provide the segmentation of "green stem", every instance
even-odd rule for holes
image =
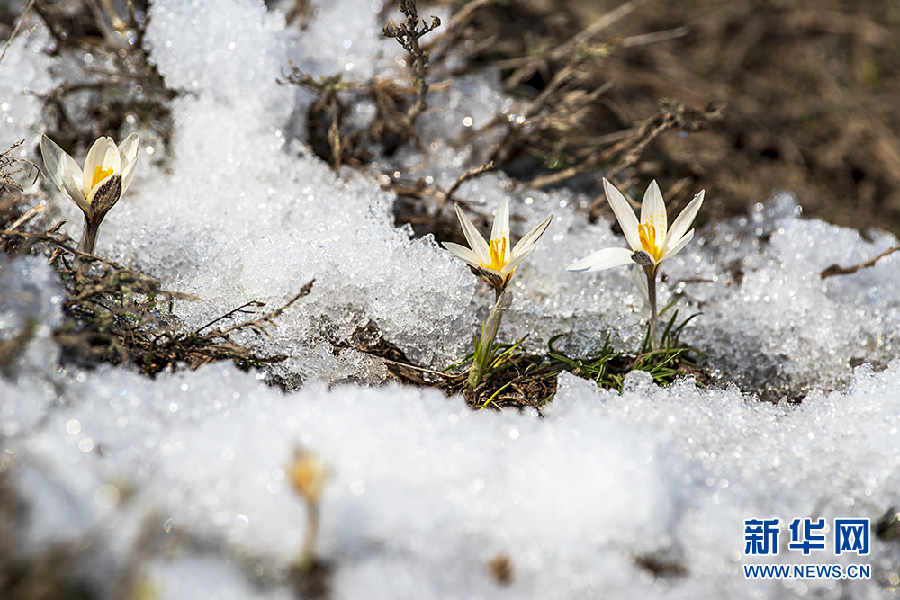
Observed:
[[[644,268],[648,284],[648,298],[651,312],[650,317],[650,335],[651,351],[655,352],[660,349],[660,340],[658,324],[657,294],[656,289],[656,276],[659,266],[653,265]]]
[[[306,572],[315,564],[316,556],[316,548],[319,531],[319,503],[311,501],[306,505],[307,515],[307,522],[300,554],[297,561],[297,565],[301,571]]]
[[[77,249],[82,252],[89,254],[94,254],[94,250],[97,237],[99,230],[100,222],[92,223],[86,219],[82,238]]]
[[[498,293],[497,300],[482,328],[482,335],[475,348],[472,365],[469,372],[468,383],[469,389],[474,389],[479,385],[489,366],[492,356],[492,349],[494,341],[499,329],[500,321],[504,312],[511,305],[512,297],[510,292]]]

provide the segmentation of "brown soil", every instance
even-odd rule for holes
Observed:
[[[602,59],[580,66],[585,91],[614,82],[579,123],[579,129],[599,137],[631,127],[655,114],[666,97],[698,109],[712,102],[725,102],[724,119],[707,131],[689,135],[673,130],[665,132],[647,146],[640,161],[622,175],[641,189],[655,177],[665,192],[685,190],[687,198],[705,187],[708,199],[700,218],[713,220],[744,213],[750,204],[766,200],[774,189],[792,190],[807,215],[863,230],[874,226],[900,234],[900,4],[895,2],[830,0],[630,2],[637,7],[591,38],[588,49],[608,51]],[[476,11],[464,34],[475,42],[472,64],[511,65],[503,72],[512,91],[536,94],[572,59],[570,54],[553,59],[552,52],[603,15],[625,4],[619,0],[498,0]],[[539,67],[523,77],[515,60],[526,56],[551,58],[532,62]]]

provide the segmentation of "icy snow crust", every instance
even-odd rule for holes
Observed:
[[[870,597],[878,591],[876,582],[802,583],[792,590],[777,582],[748,582],[741,576],[744,519],[778,516],[874,517],[897,500],[900,361],[881,373],[859,368],[848,392],[812,393],[799,408],[788,409],[749,399],[736,390],[698,390],[689,380],[663,390],[632,376],[622,397],[569,375],[561,375],[559,391],[545,418],[511,413],[472,412],[459,399],[447,400],[439,392],[391,387],[376,389],[348,386],[329,391],[319,383],[287,396],[228,365],[148,380],[134,373],[106,368],[81,378],[65,377],[64,393],[2,383],[7,404],[26,402],[48,406],[44,422],[6,440],[6,456],[19,468],[18,490],[32,508],[26,534],[32,553],[52,541],[92,538],[103,542],[86,560],[98,568],[87,570],[95,586],[109,586],[111,572],[124,568],[130,549],[141,545],[165,598],[203,598],[222,588],[239,597],[255,597],[241,573],[254,564],[282,571],[299,550],[304,520],[302,505],[290,491],[284,473],[293,443],[306,444],[327,458],[335,473],[323,500],[321,552],[336,563],[334,598],[580,598],[589,593],[618,598],[674,595],[697,598],[792,597],[805,585],[828,597]],[[633,556],[659,555],[688,569],[687,577],[657,581],[634,565]],[[500,553],[508,553],[516,574],[510,587],[499,587],[489,579],[485,564]],[[877,571],[897,562],[896,550],[872,539],[873,555],[865,560]],[[776,562],[860,562],[850,559],[782,552]],[[130,491],[110,508],[103,485]],[[181,576],[186,571],[203,583],[192,592]],[[257,591],[261,597],[277,597],[277,590]],[[168,541],[178,552],[159,550]]]
[[[358,82],[375,75],[403,77],[399,46],[380,40],[381,2],[343,0],[318,6],[307,30],[285,29],[282,15],[247,0],[161,0],[153,3],[147,43],[168,84],[185,92],[173,104],[176,127],[168,150],[146,135],[135,181],[101,228],[97,252],[136,266],[203,300],[178,303],[179,318],[196,327],[254,298],[278,307],[314,277],[313,292],[281,316],[270,340],[241,339],[263,351],[291,356],[274,374],[308,382],[290,395],[223,364],[152,381],[120,368],[75,373],[57,369],[58,352],[48,335],[59,319],[60,289],[40,259],[17,259],[0,267],[0,337],[7,339],[31,316],[40,323],[36,339],[10,378],[0,378],[4,464],[16,470],[15,489],[29,504],[25,552],[35,554],[57,542],[92,540],[82,575],[109,597],[137,556],[162,598],[265,598],[290,596],[274,583],[296,557],[303,534],[304,508],[284,480],[292,446],[305,444],[331,463],[335,475],[323,498],[321,553],[335,563],[334,598],[563,598],[604,597],[781,598],[816,593],[817,597],[894,598],[884,574],[897,570],[897,550],[873,539],[873,555],[864,560],[784,551],[770,562],[871,563],[872,581],[746,581],[741,573],[745,518],[876,518],[900,501],[900,361],[900,271],[896,254],[855,275],[820,279],[823,267],[864,261],[898,242],[885,233],[866,241],[856,233],[802,218],[795,199],[786,193],[752,209],[747,218],[699,230],[696,241],[663,265],[662,304],[680,292],[682,316],[701,312],[684,334],[728,380],[773,399],[804,398],[800,406],[766,403],[736,386],[701,390],[688,380],[662,390],[633,373],[622,397],[566,374],[545,417],[474,411],[434,391],[325,384],[382,381],[382,367],[354,350],[334,353],[332,344],[371,322],[413,359],[439,368],[462,355],[493,294],[436,243],[392,226],[392,195],[382,192],[375,173],[413,169],[444,188],[485,157],[490,139],[455,149],[453,140],[502,111],[512,118],[523,109],[499,91],[496,73],[466,77],[432,98],[419,127],[427,157],[409,148],[365,173],[346,168],[336,175],[298,138],[312,95],[276,82],[291,62],[313,75],[339,73]],[[610,335],[619,348],[634,348],[645,331],[645,305],[628,268],[581,276],[562,267],[604,246],[625,244],[606,219],[590,226],[574,208],[591,200],[564,192],[511,191],[503,176],[490,173],[462,186],[458,194],[472,209],[491,214],[504,194],[510,196],[514,239],[552,213],[555,221],[513,280],[515,300],[499,332],[505,341],[528,334],[530,347],[539,351],[554,334],[567,333],[558,346],[587,355]],[[36,26],[15,40],[0,68],[4,123],[0,144],[39,136],[40,108],[22,89],[46,90],[64,80],[46,53],[48,33]],[[487,562],[505,552],[511,559],[514,581],[502,588],[488,576]],[[683,569],[685,577],[655,577],[635,564],[635,557],[651,557]],[[79,209],[54,191],[51,212],[81,226]]]

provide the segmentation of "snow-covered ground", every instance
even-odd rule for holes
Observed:
[[[333,598],[790,598],[897,598],[900,549],[870,533],[870,554],[833,553],[838,517],[876,520],[900,502],[900,254],[855,274],[822,280],[818,274],[828,265],[861,263],[898,242],[878,231],[867,241],[855,232],[803,217],[794,197],[784,192],[748,210],[748,217],[699,230],[694,242],[663,265],[662,303],[682,291],[681,310],[701,313],[684,332],[686,341],[706,351],[728,385],[701,390],[689,379],[663,389],[632,373],[621,396],[564,373],[544,419],[532,414],[476,412],[436,391],[329,383],[382,380],[381,366],[353,349],[334,353],[331,344],[371,321],[415,361],[441,368],[464,353],[493,293],[429,237],[416,239],[392,225],[392,194],[382,191],[377,169],[415,172],[447,188],[485,149],[453,146],[460,133],[518,105],[501,93],[496,72],[467,77],[432,95],[419,129],[427,156],[409,148],[369,169],[332,172],[298,137],[313,95],[296,87],[276,84],[291,62],[313,76],[341,73],[350,80],[407,75],[399,45],[381,37],[382,2],[343,0],[317,7],[306,31],[284,26],[284,15],[249,0],[156,0],[146,44],[168,85],[184,92],[172,102],[174,125],[168,149],[144,130],[136,179],[101,227],[96,253],[137,267],[202,300],[177,303],[177,315],[195,327],[253,298],[279,306],[315,276],[314,290],[282,315],[271,339],[243,338],[263,351],[291,356],[274,371],[306,381],[299,391],[287,394],[225,363],[151,380],[126,369],[64,370],[49,332],[59,319],[62,290],[42,258],[19,258],[0,266],[0,337],[8,337],[33,316],[42,326],[13,375],[0,379],[1,465],[29,509],[20,556],[34,556],[61,542],[84,550],[76,574],[113,599],[127,573],[137,572],[159,598],[289,598],[283,576],[300,549],[306,514],[284,475],[294,446],[310,447],[328,461],[334,474],[323,498],[320,552],[333,565]],[[601,247],[626,244],[605,220],[591,226],[576,208],[590,199],[566,192],[511,191],[502,175],[487,174],[463,185],[457,195],[488,215],[505,195],[510,199],[514,239],[552,213],[555,220],[512,282],[515,298],[499,333],[507,341],[527,335],[534,350],[560,332],[569,351],[588,353],[611,335],[617,347],[633,347],[644,332],[645,306],[626,267],[587,276],[563,271],[564,265]],[[44,128],[38,94],[78,78],[73,57],[50,58],[48,32],[36,20],[12,43],[0,68],[0,147],[24,138],[23,152],[32,152]],[[869,579],[746,579],[742,568],[756,564],[869,565]],[[746,519],[781,519],[778,555],[747,556]],[[791,521],[826,519],[826,550],[790,550]],[[68,218],[72,237],[80,235],[81,212],[59,192],[34,185],[34,202],[48,202],[50,216]],[[489,575],[488,562],[505,553],[514,571],[510,584],[502,586]],[[803,403],[762,403],[755,392]]]

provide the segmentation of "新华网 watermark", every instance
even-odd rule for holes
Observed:
[[[847,518],[833,518],[833,526],[829,528],[825,519],[796,518],[791,521],[787,528],[790,535],[786,550],[808,556],[816,552],[830,553],[834,556],[853,554],[860,557],[869,555],[870,549],[870,530],[869,519]],[[754,564],[743,566],[744,577],[748,579],[868,579],[871,575],[871,567],[867,564],[786,564],[770,565]],[[780,553],[781,519],[749,519],[744,521],[744,556],[774,556]]]

